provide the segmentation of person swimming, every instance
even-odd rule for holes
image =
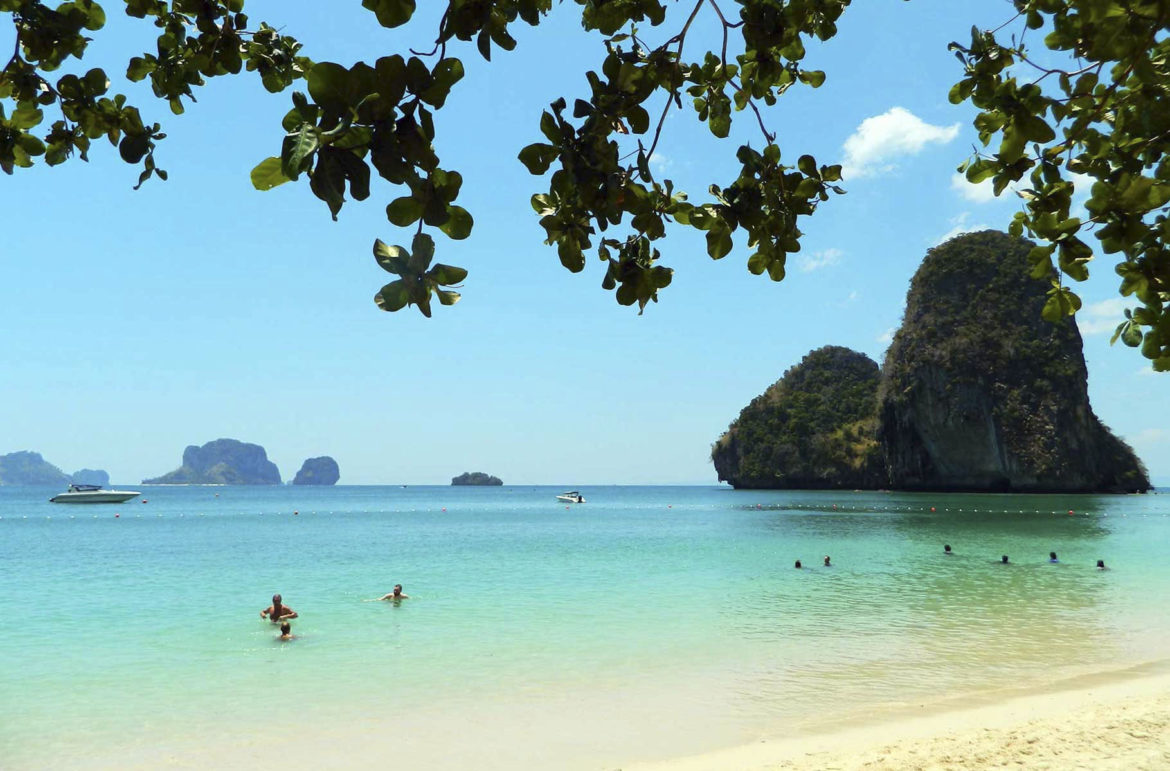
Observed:
[[[944,554],[947,556],[953,556],[952,547],[948,544],[944,544]]]
[[[827,555],[825,557],[824,555],[823,563],[824,567],[832,567],[830,557],[831,556]]]
[[[800,569],[802,568],[802,564],[800,560],[796,560],[794,566],[795,569]]]
[[[1001,564],[1009,564],[1009,559],[1008,555],[1002,555],[1001,560]]]
[[[396,584],[391,592],[377,599],[380,601],[384,600],[395,601],[409,598],[409,595],[403,594],[402,584]]]
[[[1104,561],[1099,559],[1096,563],[1096,568],[1099,570],[1106,570],[1108,569],[1105,564]]]
[[[282,641],[286,641],[294,639],[294,636],[291,632],[291,624],[287,621],[283,621],[280,626],[280,634],[278,639]]]
[[[1056,552],[1052,551],[1054,552],[1050,552],[1049,559],[1049,563],[1055,564],[1059,562]]]

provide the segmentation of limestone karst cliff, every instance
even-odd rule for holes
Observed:
[[[296,474],[292,482],[293,485],[335,485],[340,477],[339,466],[333,458],[328,456],[319,457],[306,459],[301,468]]]
[[[143,484],[231,484],[248,485],[281,484],[279,470],[267,457],[265,449],[259,445],[241,442],[233,439],[219,439],[201,446],[188,446],[183,452],[182,467],[160,477],[143,480]]]

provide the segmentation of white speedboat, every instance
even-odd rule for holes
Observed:
[[[570,491],[556,496],[557,500],[567,503],[583,503],[586,501],[578,491]]]
[[[71,484],[68,491],[57,495],[50,499],[50,502],[59,503],[119,503],[127,501],[140,495],[138,491],[110,490],[104,489],[97,485]]]

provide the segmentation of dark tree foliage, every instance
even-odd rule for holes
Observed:
[[[883,486],[880,455],[874,438],[879,366],[865,355],[844,347],[826,346],[809,353],[761,395],[752,400],[712,448],[712,457],[720,480],[739,488],[870,488]]]
[[[559,97],[537,120],[542,141],[523,147],[518,158],[535,176],[549,175],[547,191],[532,196],[532,205],[562,264],[576,273],[594,256],[605,266],[601,284],[622,304],[645,308],[673,278],[656,245],[672,224],[701,230],[711,259],[724,258],[738,238],[747,245],[749,272],[783,280],[787,256],[801,249],[799,221],[841,190],[841,167],[804,155],[784,164],[776,134],[766,126],[763,113],[791,87],[820,87],[826,73],[804,67],[806,44],[831,38],[851,0],[575,0],[585,29],[599,33],[603,52],[599,67],[584,74],[588,91],[578,98]],[[971,182],[993,179],[997,193],[1028,176],[1024,208],[1011,227],[1043,241],[1030,256],[1034,276],[1048,277],[1053,264],[1071,280],[1086,279],[1094,248],[1082,237],[1092,232],[1104,253],[1119,255],[1120,292],[1141,302],[1118,327],[1115,339],[1140,348],[1158,370],[1170,369],[1170,251],[1166,206],[1170,199],[1170,98],[1170,9],[1163,0],[1014,0],[1016,16],[994,31],[972,29],[970,44],[951,43],[964,69],[949,98],[981,109],[974,123],[987,149],[963,165]],[[430,50],[388,53],[371,63],[313,62],[279,24],[255,23],[244,13],[244,0],[120,0],[126,14],[159,28],[156,49],[127,58],[125,78],[143,81],[178,115],[208,78],[254,71],[267,91],[294,89],[278,153],[253,168],[252,183],[260,190],[303,179],[336,219],[347,197],[368,198],[373,172],[398,190],[385,209],[390,224],[414,230],[410,248],[373,243],[377,262],[397,278],[376,294],[377,306],[392,312],[412,304],[429,317],[433,296],[443,305],[457,303],[465,269],[434,263],[434,230],[456,240],[471,235],[473,216],[457,203],[463,177],[442,165],[434,120],[465,71],[454,51],[470,43],[484,60],[517,47],[510,30],[520,23],[536,26],[553,8],[553,0],[446,0],[437,28],[418,32]],[[116,92],[104,68],[55,76],[55,71],[85,54],[90,38],[106,24],[105,10],[96,0],[68,0],[52,8],[41,0],[0,0],[0,15],[10,16],[17,36],[14,51],[0,72],[0,169],[10,174],[40,158],[54,166],[75,155],[86,160],[93,141],[105,137],[128,163],[142,165],[139,181],[166,176],[154,156],[165,133]],[[710,200],[694,204],[667,179],[655,179],[649,167],[669,112],[689,108],[718,138],[728,137],[733,114],[747,110],[762,134],[757,148],[745,143],[735,150],[740,173],[709,188]],[[418,0],[361,0],[378,24],[393,28],[413,22]],[[1080,298],[1055,278],[1044,313],[1050,320],[1076,311]],[[1074,174],[1092,182],[1088,221],[1070,215]],[[723,40],[718,50],[684,50],[695,24],[709,25]],[[1043,47],[1068,65],[1040,64],[1024,41],[1044,33]]]

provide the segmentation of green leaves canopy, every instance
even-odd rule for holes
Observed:
[[[826,73],[804,67],[808,41],[830,39],[851,0],[686,0],[676,6],[663,0],[576,0],[584,28],[600,34],[605,53],[598,68],[584,73],[588,91],[571,103],[559,98],[539,118],[540,141],[522,148],[518,158],[536,176],[548,175],[548,190],[532,197],[532,205],[563,266],[578,273],[593,254],[605,265],[602,285],[622,304],[645,308],[672,280],[656,245],[673,223],[703,231],[709,256],[719,260],[746,244],[749,272],[783,280],[787,255],[801,249],[799,222],[840,189],[841,167],[801,155],[795,166],[787,164],[762,112],[793,86],[820,87]],[[1045,242],[1033,256],[1032,275],[1047,280],[1054,270],[1078,282],[1087,278],[1094,249],[1084,238],[1092,232],[1102,253],[1119,255],[1120,292],[1141,304],[1119,327],[1117,338],[1140,348],[1159,370],[1170,369],[1170,261],[1166,207],[1170,199],[1170,109],[1164,86],[1170,79],[1170,24],[1161,0],[1015,0],[1016,21],[993,32],[972,29],[970,44],[951,44],[964,69],[949,98],[981,109],[974,124],[986,149],[962,166],[971,182],[991,180],[997,193],[1023,181],[1025,205],[1011,228]],[[485,59],[516,47],[513,24],[539,25],[553,0],[447,0],[429,53],[392,53],[369,63],[314,62],[302,55],[300,42],[244,15],[244,0],[120,0],[126,16],[150,21],[159,30],[153,50],[129,57],[124,77],[148,83],[176,115],[209,78],[254,71],[267,91],[280,92],[295,85],[279,151],[252,170],[253,185],[262,191],[303,178],[336,220],[347,199],[369,198],[374,173],[393,189],[385,214],[393,226],[438,230],[454,240],[471,236],[473,216],[456,203],[463,178],[441,165],[434,119],[464,75],[463,61],[447,51],[467,42]],[[106,22],[106,11],[96,0],[70,0],[52,8],[40,0],[0,0],[0,21],[8,17],[16,32],[16,50],[0,72],[0,169],[10,174],[41,159],[54,166],[75,155],[86,161],[93,140],[106,137],[126,162],[141,166],[139,183],[167,173],[156,166],[155,153],[165,134],[116,92],[105,69],[50,77],[71,59],[81,59]],[[651,170],[671,110],[692,110],[717,138],[728,137],[736,115],[748,110],[762,141],[736,149],[740,170],[726,185],[711,184],[707,201],[698,204]],[[361,0],[378,25],[397,28],[415,22],[416,0]],[[1024,28],[1042,31],[1045,48],[1077,59],[1065,70],[1038,66],[1022,44]],[[708,26],[728,43],[693,58],[684,57],[684,45],[695,24]],[[414,304],[428,314],[421,288],[380,292],[380,306],[392,310]],[[1044,313],[1051,318],[1075,312],[1080,299],[1058,282]],[[1070,216],[1074,180],[1092,182],[1086,222]]]

